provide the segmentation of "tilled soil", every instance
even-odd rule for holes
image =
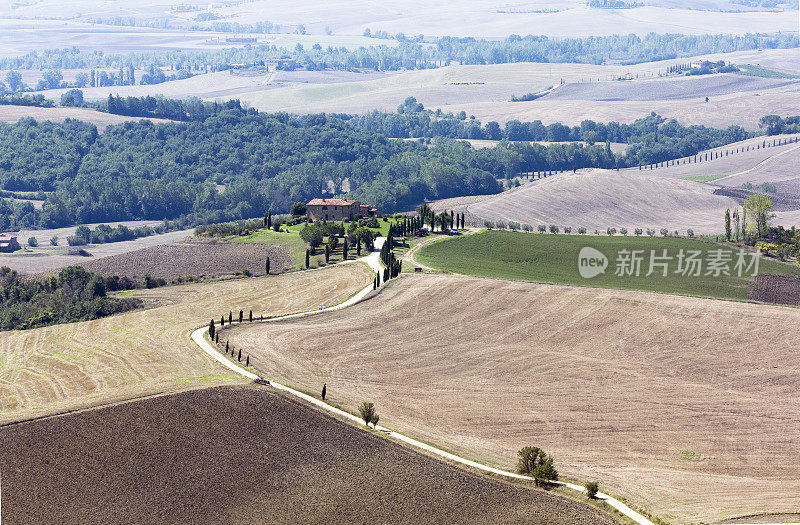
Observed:
[[[104,274],[140,278],[147,274],[166,279],[172,279],[183,276],[224,277],[247,271],[254,275],[265,275],[265,258],[270,257],[270,273],[277,273],[292,267],[291,255],[281,247],[272,245],[217,242],[201,242],[195,241],[148,247],[137,251],[90,261],[83,264],[86,269]]]
[[[417,453],[392,442],[339,421],[275,392],[269,387],[242,386],[210,388],[137,401],[109,407],[0,428],[0,467],[3,473],[3,516],[8,524],[158,523],[457,523],[610,524],[616,522],[597,509],[557,495],[487,478]]]

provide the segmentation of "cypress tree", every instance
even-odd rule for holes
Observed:
[[[218,344],[219,344],[219,335],[218,331],[215,335],[215,343]]]
[[[232,315],[232,311],[229,311],[229,316],[228,323],[232,325],[233,320]]]
[[[213,340],[215,335],[215,327],[214,320],[212,319],[209,325],[209,330],[208,328],[210,338]]]
[[[322,400],[324,401],[326,397],[326,384],[324,384],[322,389],[321,396]]]
[[[308,249],[306,250],[305,261],[305,265],[306,269],[308,269],[310,264],[310,250]]]
[[[267,257],[265,266],[266,274],[269,275],[270,271],[270,259],[271,258]]]
[[[253,320],[253,314],[251,309],[249,312],[249,322],[252,322]]]
[[[373,281],[373,290],[377,289],[377,278],[374,278]]]
[[[389,280],[389,269],[388,267],[384,269],[383,281],[386,282]]]
[[[227,354],[229,350],[229,343],[230,342],[226,341],[225,348],[225,353]]]
[[[361,256],[361,239],[359,238],[358,237],[356,249],[357,255],[357,256]]]
[[[220,325],[223,326],[225,325],[225,319],[223,315],[221,318]]]
[[[330,257],[330,247],[327,243],[325,246],[325,262],[328,263],[329,263]]]
[[[239,316],[239,323],[242,323],[243,321],[243,310],[240,309]]]
[[[246,366],[249,366],[250,364],[250,360],[249,355],[248,353],[246,360]]]
[[[343,243],[343,258],[345,261],[348,257],[348,241],[347,237],[345,237]]]
[[[241,349],[239,349],[238,354],[238,362],[241,362]]]

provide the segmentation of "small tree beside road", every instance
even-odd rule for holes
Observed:
[[[378,420],[378,416],[376,412],[374,404],[370,402],[365,402],[359,407],[359,411],[361,418],[365,421],[365,425],[367,426],[374,421],[377,422]]]

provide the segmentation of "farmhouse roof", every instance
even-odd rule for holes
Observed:
[[[341,199],[334,199],[316,198],[307,203],[307,206],[322,205],[345,206],[349,206],[354,204],[358,201],[353,201]]]

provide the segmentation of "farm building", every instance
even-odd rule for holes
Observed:
[[[20,249],[21,247],[17,239],[17,237],[10,234],[0,234],[0,252],[13,252]]]
[[[363,217],[373,216],[377,216],[378,212],[377,208],[366,205],[362,205],[357,201],[353,201],[341,199],[336,199],[316,198],[307,203],[306,208],[306,212],[309,218],[313,220],[335,220],[352,219],[359,215]]]

